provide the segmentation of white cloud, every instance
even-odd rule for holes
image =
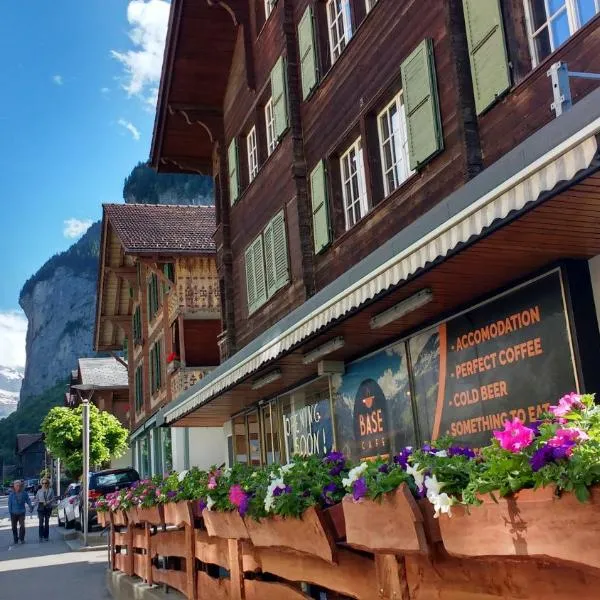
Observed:
[[[52,79],[53,83],[59,86],[62,86],[64,82],[63,79],[62,75],[56,74],[57,75],[53,75]]]
[[[71,218],[64,221],[63,235],[68,238],[75,238],[79,237],[86,232],[88,228],[92,225],[93,221],[88,219],[80,220],[75,218]]]
[[[392,369],[387,369],[377,381],[387,399],[392,399],[398,394],[404,382],[402,372],[399,370],[393,373]]]
[[[100,92],[104,95],[108,95],[110,93],[110,89],[107,87],[102,87],[100,90]]]
[[[125,81],[123,85],[129,96],[139,96],[146,103],[156,104],[157,88],[160,78],[169,17],[170,3],[166,0],[130,0],[127,11],[127,16],[130,27],[129,36],[133,44],[133,49],[124,52],[112,50],[111,55],[123,65],[125,72]]]
[[[0,312],[0,365],[8,367],[24,367],[25,363],[25,345],[27,326],[27,320],[22,312],[12,311],[8,312]]]
[[[138,141],[140,138],[140,133],[138,129],[130,122],[123,119],[119,119],[118,121],[118,125],[128,130],[131,134],[134,140]]]

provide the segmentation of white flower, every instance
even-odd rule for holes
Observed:
[[[447,514],[451,518],[451,507],[454,503],[454,499],[449,496],[445,493],[440,494],[428,496],[429,500],[433,506],[435,511],[434,518],[439,518],[440,513]]]
[[[438,481],[435,475],[431,476],[427,476],[424,481],[425,488],[427,489],[427,497],[429,498],[430,495],[434,496],[434,497],[439,495],[442,487],[446,484]]]
[[[285,489],[285,485],[282,478],[278,478],[271,481],[270,485],[268,486],[264,502],[264,506],[267,513],[271,512],[274,505],[275,500],[274,491],[277,489]]]
[[[185,471],[181,471],[178,476],[178,481],[182,483],[188,473],[188,470],[183,470]]]
[[[446,450],[441,450],[436,452],[433,454],[437,457],[442,457],[444,458],[448,457],[448,454]]]
[[[281,474],[284,474],[288,472],[294,468],[294,464],[292,463],[288,463],[288,464],[281,466],[280,469]]]
[[[224,467],[221,471],[221,476],[228,479],[230,477],[231,473],[231,468],[229,467]]]
[[[417,463],[413,466],[409,464],[406,468],[406,473],[412,476],[415,482],[415,484],[420,491],[423,489],[424,482],[424,478],[423,471],[419,469],[419,463]]]
[[[215,502],[210,496],[207,496],[206,505],[207,510],[211,511],[213,506],[214,506]]]
[[[342,484],[348,491],[352,491],[352,485],[364,472],[368,467],[368,463],[364,462],[359,465],[351,469],[348,474],[348,477],[342,480]]]

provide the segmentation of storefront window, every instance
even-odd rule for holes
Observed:
[[[151,475],[150,454],[150,448],[149,439],[148,435],[145,435],[139,439],[139,449],[140,465],[139,463],[140,475],[141,477],[146,478]]]
[[[247,438],[246,421],[245,416],[238,416],[233,421],[233,444],[235,452],[234,459],[236,463],[248,463],[248,447]]]
[[[172,433],[170,428],[161,428],[161,432],[162,442],[161,444],[162,448],[162,456],[163,464],[162,469],[163,473],[169,473],[173,470],[172,451]]]
[[[262,407],[261,408],[262,424],[264,445],[265,459],[266,464],[281,463],[281,431],[277,401],[272,401]]]
[[[247,423],[248,439],[250,454],[250,464],[254,466],[260,466],[262,462],[261,457],[260,435],[260,431],[258,415],[258,411],[255,411],[247,415]]]
[[[277,399],[278,400],[282,416],[283,430],[283,437],[285,452],[285,459],[288,463],[294,455],[314,455],[323,456],[332,450],[334,445],[334,439],[331,408],[331,397],[329,377],[322,377]]]

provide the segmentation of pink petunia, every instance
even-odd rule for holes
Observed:
[[[211,476],[209,481],[208,486],[207,484],[208,489],[215,489],[217,486],[217,481],[215,476]]]
[[[563,428],[557,430],[553,438],[548,441],[548,445],[552,447],[559,447],[569,443],[574,444],[584,441],[589,440],[589,434],[578,428],[571,428],[567,429]]]
[[[496,431],[492,434],[499,442],[501,447],[506,450],[513,453],[519,452],[531,444],[535,435],[534,430],[523,425],[519,418],[515,417],[512,422],[507,420],[504,423],[504,431]]]
[[[548,411],[557,417],[563,417],[574,409],[583,408],[580,395],[575,393],[571,393],[562,397],[559,401],[558,406],[551,406]]]

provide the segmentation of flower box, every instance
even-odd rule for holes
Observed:
[[[582,504],[572,493],[565,493],[559,497],[555,495],[553,487],[534,490],[524,490],[505,498],[498,497],[496,502],[488,496],[482,498],[483,504],[479,506],[457,506],[452,508],[452,518],[444,515],[439,519],[443,542],[447,551],[454,556],[533,556],[583,564],[600,569],[600,486],[592,488],[590,501]]]
[[[128,523],[128,515],[125,511],[121,510],[116,510],[118,511],[111,512],[111,520],[114,526],[126,526]]]
[[[248,539],[249,537],[244,521],[237,511],[224,512],[210,511],[204,508],[202,515],[207,532],[210,536],[231,539]]]
[[[376,553],[394,553],[398,554],[419,553],[425,553],[429,550],[425,534],[423,516],[407,485],[403,483],[398,489],[385,495],[379,500],[369,500],[365,499],[356,503],[349,495],[342,501],[346,527],[346,536],[347,544],[358,549]]]
[[[137,522],[142,523],[147,523],[154,526],[165,525],[163,505],[156,505],[148,508],[144,508],[139,505],[136,510],[137,514]]]
[[[169,374],[173,373],[178,369],[179,369],[181,365],[181,361],[175,360],[167,364],[167,373]]]
[[[423,524],[427,540],[429,544],[433,544],[442,542],[442,538],[439,523],[439,519],[434,517],[434,510],[433,506],[429,500],[425,498],[416,501],[421,511],[423,518]]]
[[[328,526],[336,542],[345,541],[346,537],[346,530],[344,514],[342,503],[339,503],[322,510],[322,513],[327,520]]]
[[[180,527],[187,525],[194,525],[194,518],[192,512],[192,503],[187,501],[181,501],[174,503],[167,503],[163,505],[164,515],[164,520],[165,524]]]
[[[279,547],[296,551],[300,553],[311,555],[331,563],[335,562],[335,553],[336,549],[333,535],[329,526],[329,519],[325,518],[320,510],[311,507],[304,512],[301,518],[296,518],[277,516],[270,517],[259,521],[249,518],[244,519],[252,544],[257,547]]]
[[[97,514],[97,519],[98,525],[104,528],[109,526],[111,522],[110,515],[108,512],[104,512],[98,511]]]

